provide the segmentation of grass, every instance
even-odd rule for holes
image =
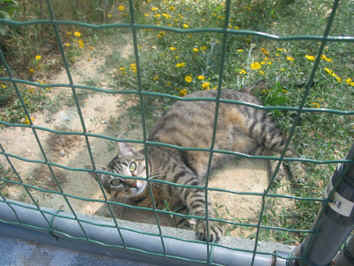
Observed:
[[[63,64],[54,31],[52,25],[44,25],[7,26],[6,36],[0,38],[0,46],[8,65],[9,65],[14,78],[32,81],[43,84],[47,83],[48,78],[62,69]],[[58,28],[63,47],[69,66],[76,62],[85,50],[94,50],[90,44],[98,41],[97,36],[94,31],[69,25],[63,25]],[[105,18],[101,17],[105,10],[102,6],[95,8],[95,1],[88,2],[81,0],[70,1],[65,0],[63,1],[52,1],[54,11],[57,19],[77,20],[84,19],[90,23],[100,22]],[[4,82],[0,81],[0,120],[8,122],[29,123],[29,119],[24,114],[22,105],[17,97],[13,85],[9,82]],[[11,13],[11,20],[24,21],[38,19],[49,19],[49,13],[45,1],[32,1],[19,0],[15,7],[15,11]],[[39,111],[49,104],[51,100],[47,98],[49,89],[41,89],[37,87],[24,85],[18,83],[17,85],[28,109],[30,113]],[[4,64],[0,64],[0,77],[9,77]],[[0,5],[0,12],[5,7]]]
[[[276,105],[297,106],[300,102],[320,44],[314,41],[286,41],[278,42],[245,35],[229,35],[226,49],[225,67],[223,75],[223,87],[238,90],[250,86],[263,79],[266,85],[261,89],[253,91],[268,106]],[[184,96],[195,91],[216,89],[218,84],[222,43],[222,33],[176,33],[155,29],[138,30],[139,51],[141,66],[142,89]],[[229,30],[249,29],[282,35],[322,34],[332,5],[332,1],[283,1],[248,1],[234,0],[232,6]],[[304,106],[316,109],[325,108],[344,110],[352,110],[354,80],[352,55],[354,51],[353,43],[329,42],[326,46],[308,98]],[[3,43],[6,58],[15,66],[16,78],[46,82],[45,73],[53,73],[61,63],[52,29],[44,25],[13,28],[9,39]],[[302,114],[300,124],[294,136],[294,145],[298,153],[307,158],[322,160],[335,160],[344,158],[352,142],[353,126],[352,117],[326,113],[307,112]],[[224,11],[224,1],[215,0],[211,1],[163,0],[159,1],[141,1],[136,14],[138,23],[187,29],[223,27],[225,18]],[[267,198],[262,224],[292,229],[310,229],[320,206],[319,202],[294,200],[295,209],[275,208],[284,198]],[[124,35],[130,31],[108,29],[101,33],[93,30],[70,26],[61,26],[60,31],[65,52],[71,65],[81,56],[83,51],[102,41],[116,42],[119,48],[124,41],[131,42],[129,38],[121,38],[117,32]],[[91,9],[81,1],[56,1],[65,7],[57,17],[61,19],[75,19],[88,22],[128,22],[129,18],[127,1],[111,8]],[[99,70],[112,84],[113,88],[137,88],[136,76],[137,68],[134,55],[124,55],[114,46],[112,56],[106,58],[105,69]],[[336,165],[321,165],[307,164],[306,183],[284,193],[300,197],[321,198],[324,189]],[[10,82],[0,82],[0,121],[29,123]],[[332,35],[351,35],[353,27],[352,12],[353,1],[341,1],[333,27]],[[49,89],[42,89],[19,85],[25,103],[31,114],[49,104],[47,96]],[[270,239],[289,244],[299,243],[306,234],[261,230],[260,239]],[[290,111],[273,111],[272,114],[286,133],[294,122],[295,113]],[[33,4],[23,19],[44,18],[48,16],[42,7]],[[150,99],[147,106],[153,107],[147,114],[148,119],[157,107],[168,108],[172,101]],[[127,112],[132,116],[140,112],[139,108],[132,106]],[[97,85],[96,80],[88,80],[87,85]],[[0,65],[0,76],[8,76]],[[70,9],[71,3],[80,9]],[[106,69],[114,70],[111,76]],[[276,185],[270,192],[277,192]]]
[[[16,177],[15,178],[15,173],[9,168],[7,168],[1,164],[0,165],[0,177],[1,175],[0,184],[0,193],[2,197],[8,197],[9,195],[8,187],[15,185],[12,183],[8,181],[18,181]]]

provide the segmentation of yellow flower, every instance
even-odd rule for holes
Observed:
[[[157,14],[154,15],[155,18],[160,18],[161,15],[157,13]]]
[[[145,18],[146,17],[149,17],[151,15],[148,13],[144,13]]]
[[[340,82],[341,84],[342,80],[336,73],[333,73],[332,76],[336,79],[339,84]]]
[[[74,31],[74,36],[77,37],[81,37],[81,33],[77,31],[75,33]]]
[[[205,89],[209,89],[210,87],[210,82],[203,82],[202,84],[202,88]]]
[[[265,72],[261,70],[258,72],[260,75],[265,75]]]
[[[328,74],[332,75],[333,73],[334,72],[330,69],[326,67],[324,69]]]
[[[201,75],[200,74],[197,78],[199,79],[197,80],[204,80],[205,78],[205,76]]]
[[[40,55],[36,55],[35,58],[36,61],[38,61],[42,58],[41,57]]]
[[[193,48],[193,52],[197,52],[195,53],[199,52],[199,48],[195,47]]]
[[[269,55],[269,51],[267,49],[263,48],[261,48],[262,53],[267,56]]]
[[[168,19],[172,16],[167,13],[162,13],[162,16],[166,19]]]
[[[125,67],[120,67],[119,70],[121,71],[125,71],[126,70]]]
[[[31,124],[31,123],[29,118],[26,114],[25,121],[24,123],[28,125]],[[31,121],[34,122],[34,118],[32,117],[31,116]]]
[[[78,40],[78,43],[80,48],[84,48],[85,45],[83,40],[79,39],[81,40]]]
[[[168,48],[172,51],[175,51],[176,49],[177,48],[172,46]]]
[[[187,95],[188,92],[186,88],[185,88],[181,90],[180,89],[179,94],[180,96],[184,96]]]
[[[189,25],[187,24],[183,24],[183,28],[187,29],[188,27],[189,29]]]
[[[169,9],[170,11],[174,11],[175,9],[175,7],[174,6],[170,6]]]
[[[351,78],[347,78],[346,81],[347,84],[351,86],[354,86],[354,80],[353,82]]]
[[[290,56],[287,56],[286,59],[291,62],[295,60],[294,57]]]
[[[245,69],[241,69],[239,72],[239,74],[243,75],[247,74],[247,71]]]
[[[136,65],[137,64],[134,63],[130,64],[130,70],[135,73],[136,73],[137,69]]]
[[[71,44],[67,42],[65,43],[64,44],[65,47],[70,47],[71,45]]]
[[[275,49],[279,52],[285,52],[285,49],[283,48],[277,48]]]
[[[153,80],[156,81],[160,78],[159,77],[157,74],[153,76]]]
[[[1,86],[0,84],[1,88],[5,89],[6,88],[8,87],[4,84],[1,84]]]
[[[119,5],[118,8],[119,11],[124,11],[125,10],[125,6],[123,5]]]
[[[151,11],[157,11],[159,9],[156,7],[151,7]]]
[[[204,45],[200,47],[200,50],[203,51],[207,50],[207,46]]]
[[[305,58],[309,60],[310,61],[315,61],[315,57],[311,55],[305,55]]]
[[[320,108],[320,104],[317,102],[312,102],[311,105],[315,108]]]
[[[327,57],[326,55],[322,54],[321,57],[321,59],[326,61],[327,62],[332,62],[332,59]]]
[[[166,33],[162,31],[158,33],[160,34],[157,35],[158,38],[162,38]]]
[[[244,51],[244,49],[237,49],[238,54],[239,53],[243,53]]]
[[[332,70],[326,67],[324,69],[325,73],[326,72],[337,80],[337,82],[341,83],[342,81],[342,79]]]
[[[235,31],[236,30],[239,30],[241,28],[238,26],[234,26]]]
[[[253,63],[252,63],[250,67],[251,67],[252,70],[257,70],[261,69],[261,64],[259,62],[255,62]]]
[[[176,66],[178,68],[186,67],[184,66],[186,65],[185,62],[180,62],[182,63],[177,63]]]
[[[192,76],[188,75],[186,77],[185,75],[185,80],[187,83],[191,83],[193,79]]]
[[[32,68],[29,68],[29,72],[34,73],[36,71]]]

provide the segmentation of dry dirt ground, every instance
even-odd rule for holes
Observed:
[[[86,127],[88,132],[115,137],[122,136],[137,138],[142,137],[139,128],[131,129],[129,118],[125,119],[128,107],[135,101],[124,96],[101,93],[87,93],[80,101],[80,105]],[[104,215],[104,209],[101,203],[75,199],[69,195],[93,199],[103,199],[102,193],[97,183],[92,176],[85,172],[71,171],[54,167],[55,174],[63,192],[68,196],[31,189],[29,191],[40,206],[63,210],[70,212],[69,203],[76,212],[87,215]],[[268,184],[265,163],[261,160],[243,160],[231,164],[215,172],[209,183],[209,187],[222,188],[235,191],[248,192],[263,192]],[[49,159],[56,163],[70,167],[83,168],[91,164],[85,139],[81,136],[70,136],[59,135],[39,130],[35,130]],[[82,132],[82,127],[76,107],[65,102],[72,97],[70,88],[54,88],[50,95],[54,100],[58,98],[60,108],[57,112],[49,109],[33,114],[35,125],[52,129]],[[229,193],[211,192],[211,196],[220,217],[228,218],[232,221],[245,221],[249,223],[256,223],[261,206],[261,196],[241,196]],[[28,128],[9,127],[1,129],[0,134],[1,143],[6,152],[33,160],[43,160],[43,156],[32,130]],[[112,55],[112,49],[108,47],[101,49],[102,53],[93,58],[89,55],[82,55],[78,61],[74,64],[71,70],[73,78],[75,84],[82,84],[87,80],[95,80],[98,87],[109,88],[109,84],[100,70],[105,64],[104,57]],[[52,178],[47,166],[22,161],[12,158],[12,162],[25,183],[44,189],[61,192],[56,183]],[[97,168],[104,167],[117,151],[114,142],[98,138],[89,137],[89,143]],[[23,186],[9,184],[2,191],[8,198],[33,203]],[[155,218],[152,214],[140,213],[133,209],[128,209],[122,218],[142,222],[154,222]],[[246,237],[255,231],[237,227],[230,230],[229,235]],[[68,79],[64,70],[52,77],[47,83],[66,83]],[[161,224],[175,225],[176,221],[167,216],[161,218]],[[1,165],[9,167],[5,157],[1,155],[0,160]],[[130,45],[123,47],[123,54],[129,54]]]

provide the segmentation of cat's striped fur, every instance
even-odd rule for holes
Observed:
[[[269,115],[262,110],[236,104],[220,103],[217,123],[215,149],[229,150],[249,154],[268,154],[281,152],[286,141]],[[210,148],[212,138],[215,112],[215,103],[210,101],[196,101],[188,102],[180,101],[172,105],[168,112],[157,122],[150,135],[149,140],[177,145],[185,147],[202,148]],[[148,145],[147,150],[149,167],[149,178],[166,180],[173,183],[196,186],[203,186],[207,172],[209,152],[199,151],[180,151],[175,149],[158,146]],[[151,183],[153,193],[157,207],[162,208],[167,200],[169,206],[186,205],[190,214],[205,217],[205,195],[203,190],[155,183]],[[143,206],[151,206],[150,194],[145,181],[138,181],[115,177],[108,175],[102,175],[102,182],[107,191],[111,193],[112,200]],[[142,151],[136,151],[127,144],[120,143],[120,154],[109,163],[108,170],[126,176],[135,176],[146,177],[145,159]],[[223,231],[216,222],[209,221],[208,235],[205,221],[201,219],[195,224],[195,230],[199,239],[209,241],[218,241]],[[221,98],[237,100],[257,104],[261,104],[255,97],[249,94],[226,89],[222,91]],[[212,164],[213,168],[224,163],[231,156],[214,152]],[[216,91],[200,91],[185,97],[216,97]],[[208,201],[208,217],[215,217],[211,203]],[[293,158],[294,154],[290,149],[285,156]]]

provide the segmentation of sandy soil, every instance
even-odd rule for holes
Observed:
[[[69,195],[94,199],[103,199],[102,193],[97,183],[92,176],[84,172],[70,171],[54,167],[54,171],[57,177],[57,181],[53,180],[47,166],[30,163],[15,159],[10,159],[25,183],[45,189],[61,192],[58,183],[67,197],[58,194],[29,189],[35,200],[42,206],[69,211],[73,210],[86,215],[104,215],[105,211],[101,203],[86,201],[73,198]],[[91,164],[85,137],[68,135],[66,136],[53,134],[45,131],[10,127],[0,130],[0,136],[1,142],[6,152],[33,160],[44,160],[43,156],[33,132],[37,133],[49,160],[70,167],[83,168]],[[87,132],[111,136],[123,136],[135,137],[139,136],[139,129],[130,130],[129,119],[119,119],[125,116],[130,101],[124,96],[100,93],[89,93],[80,103]],[[262,160],[243,160],[231,164],[214,173],[209,183],[209,187],[222,188],[235,191],[246,192],[263,192],[268,184],[265,165]],[[258,216],[261,206],[261,197],[251,196],[241,196],[229,193],[211,192],[211,196],[219,216],[235,221],[245,221],[254,223],[258,220]],[[61,107],[59,112],[47,110],[33,114],[35,125],[53,129],[82,132],[82,127],[76,107],[60,103]],[[109,48],[105,48],[102,56],[88,60],[89,55],[83,56],[72,68],[73,81],[78,85],[88,79],[97,80],[99,87],[108,88],[108,83],[98,69],[104,65],[104,57],[112,53]],[[97,168],[105,166],[116,152],[115,144],[110,141],[89,136],[88,141]],[[22,186],[9,184],[1,191],[9,198],[31,203],[32,201]],[[155,218],[152,214],[138,213],[134,210],[128,210],[123,218],[137,221],[154,222]],[[60,95],[62,99],[71,97],[71,90],[67,88],[57,88],[52,90],[52,98]],[[50,83],[67,83],[66,72],[62,71],[51,78]],[[231,235],[235,236],[248,236],[239,228],[233,229]],[[162,224],[175,225],[176,221],[167,217],[162,217]],[[4,167],[10,167],[3,155],[0,162]],[[120,104],[122,101],[129,103],[124,106]],[[118,124],[112,125],[112,121]]]

